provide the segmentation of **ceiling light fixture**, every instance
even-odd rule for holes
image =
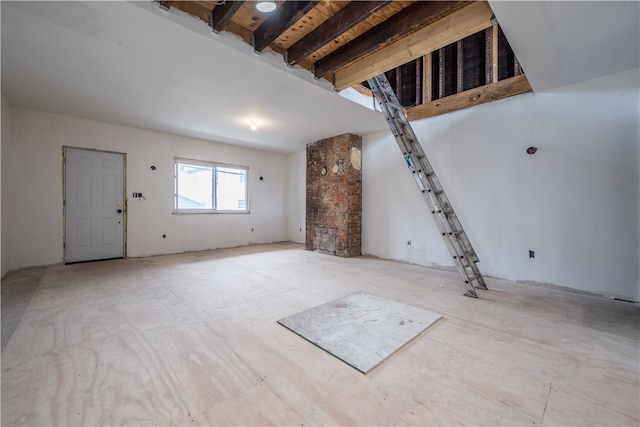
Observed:
[[[251,121],[250,122],[250,126],[251,130],[256,131],[258,127],[257,124],[258,123],[254,120],[253,120]]]
[[[276,3],[275,1],[267,0],[258,0],[256,4],[256,7],[258,11],[263,12],[271,12],[275,10],[276,8]]]

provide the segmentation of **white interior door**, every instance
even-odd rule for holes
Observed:
[[[124,257],[124,154],[69,148],[65,148],[65,263]]]

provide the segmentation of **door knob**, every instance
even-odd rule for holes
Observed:
[[[118,214],[119,212],[119,214],[123,212],[123,210],[122,209],[118,209],[117,212]]]

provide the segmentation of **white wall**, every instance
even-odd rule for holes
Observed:
[[[1,186],[2,190],[1,199],[1,247],[0,251],[1,255],[1,271],[0,275],[3,276],[11,269],[11,245],[12,237],[11,226],[13,222],[13,199],[11,166],[11,107],[7,100],[2,95],[1,100],[1,159]]]
[[[127,193],[142,192],[146,200],[130,198],[128,212],[128,256],[135,257],[279,241],[287,240],[287,155],[255,150],[145,130],[73,118],[14,106],[11,110],[13,127],[11,160],[10,164],[14,174],[15,218],[10,227],[15,236],[11,269],[63,262],[62,179],[62,145],[127,153]],[[174,156],[249,166],[250,214],[172,214],[173,200],[173,162]],[[158,167],[155,171],[150,170],[151,165]],[[7,230],[3,221],[3,232]]]
[[[481,260],[479,267],[484,274],[515,280],[542,282],[634,300],[640,300],[638,240],[640,235],[639,118],[639,69],[634,69],[547,92],[527,94],[412,123],[414,130],[431,161]],[[425,265],[452,265],[435,225],[390,133],[386,132],[363,138],[363,253]],[[524,151],[531,145],[540,150],[533,157]],[[535,259],[527,258],[530,249],[535,251]]]
[[[306,213],[306,150],[288,156],[287,160],[288,170],[288,240],[294,242],[301,243],[305,243]]]

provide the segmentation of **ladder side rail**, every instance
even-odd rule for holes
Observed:
[[[462,276],[467,278],[469,282],[476,280],[480,289],[486,289],[486,285],[482,276],[476,264],[479,261],[476,253],[454,210],[451,208],[444,216],[447,226],[441,232],[444,238],[450,240],[454,250],[449,250],[455,259],[457,258],[461,264],[459,269],[463,269]],[[435,174],[429,177],[431,181],[429,186],[437,189],[435,196],[437,201],[434,205],[441,206],[447,206],[452,207]],[[426,161],[427,159],[419,159]]]
[[[453,259],[457,270],[464,280],[467,291],[466,296],[477,297],[473,283],[474,279],[478,283],[477,288],[486,289],[483,278],[475,264],[477,257],[436,175],[415,135],[403,109],[398,100],[386,77],[382,74],[369,80],[370,86],[387,120],[389,126],[422,195],[435,218],[437,227]]]

